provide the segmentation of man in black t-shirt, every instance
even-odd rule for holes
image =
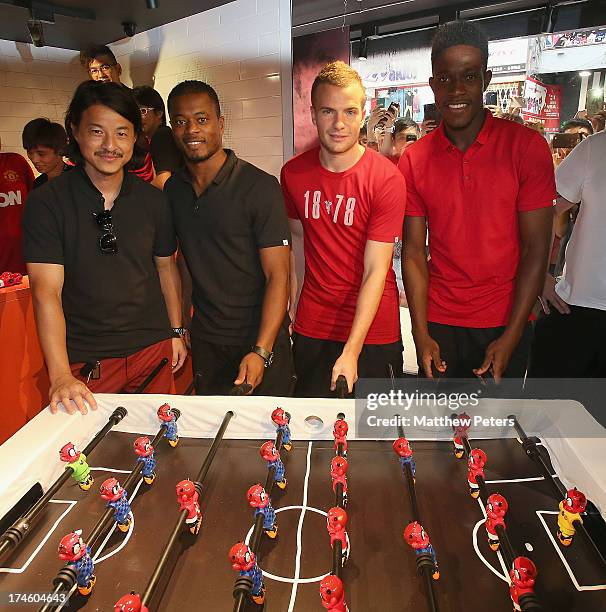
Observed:
[[[97,407],[92,392],[114,392],[135,390],[164,356],[171,361],[172,367],[164,367],[146,391],[160,393],[171,392],[172,375],[183,363],[187,354],[182,335],[180,281],[174,258],[176,243],[169,206],[163,193],[125,171],[141,128],[140,112],[131,94],[118,84],[88,81],[78,87],[66,115],[66,127],[71,147],[70,156],[78,162],[76,168],[52,180],[30,194],[24,217],[24,253],[31,285],[38,332],[49,373],[51,410],[56,411],[60,401],[69,413],[74,411],[70,399],[85,414],[86,402],[93,408]]]
[[[154,89],[148,86],[141,86],[133,88],[133,93],[141,111],[142,121],[142,130],[149,144],[149,151],[151,155],[156,175],[151,184],[161,189],[172,173],[182,166],[183,162],[181,153],[174,140],[171,128],[166,125],[165,108],[161,95]]]
[[[170,202],[181,249],[192,277],[194,314],[191,330],[192,358],[198,394],[226,394],[233,385],[248,383],[255,394],[284,396],[290,393],[293,372],[287,312],[290,244],[290,235],[280,187],[276,178],[236,157],[233,152],[222,148],[224,123],[217,95],[212,87],[199,81],[185,81],[172,89],[167,104],[176,143],[184,155],[185,166],[171,176],[164,188]]]

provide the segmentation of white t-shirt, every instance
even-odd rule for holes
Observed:
[[[556,284],[556,292],[568,304],[598,309],[606,311],[606,132],[602,131],[586,139],[577,146],[556,170],[556,178],[557,192],[568,201],[582,204],[565,254],[565,266],[561,280]]]

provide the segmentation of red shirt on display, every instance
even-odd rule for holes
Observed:
[[[511,311],[521,244],[519,234],[518,213],[551,206],[556,196],[553,163],[548,144],[538,132],[509,121],[493,118],[490,112],[486,110],[486,120],[476,140],[465,153],[456,148],[446,136],[443,125],[407,149],[401,157],[399,166],[407,182],[407,216],[424,216],[428,225],[430,258],[427,320],[436,323],[475,328],[489,328],[507,325]]]
[[[307,337],[345,342],[351,330],[364,269],[364,253],[367,240],[390,243],[400,241],[406,198],[405,181],[394,165],[375,151],[367,148],[357,163],[345,172],[331,172],[322,167],[319,157],[319,148],[314,148],[290,160],[282,169],[281,182],[289,218],[301,220],[304,233],[305,277],[298,305],[294,330]],[[399,304],[394,271],[390,267],[378,310],[364,344],[385,344],[398,341],[400,337]]]
[[[6,152],[8,153],[0,153],[0,273],[7,271],[25,274],[25,264],[22,252],[22,230],[21,226],[23,211],[27,195],[33,186],[34,176],[31,168],[25,158],[16,153]]]

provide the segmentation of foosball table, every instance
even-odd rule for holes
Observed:
[[[414,610],[472,612],[524,610],[565,611],[606,610],[606,571],[601,510],[606,508],[606,472],[603,431],[596,422],[594,438],[543,437],[524,400],[485,400],[472,415],[448,413],[445,425],[430,433],[395,416],[391,433],[375,440],[363,436],[355,401],[257,397],[211,397],[98,395],[99,409],[86,415],[42,412],[0,447],[0,516],[4,516],[0,541],[0,609],[137,611],[262,610],[279,612],[323,610],[364,612]],[[506,436],[475,422],[476,413],[511,419]],[[592,420],[572,401],[570,418]]]

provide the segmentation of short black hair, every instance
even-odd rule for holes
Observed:
[[[479,49],[482,54],[484,65],[484,69],[487,69],[488,59],[488,39],[486,35],[479,26],[472,22],[461,20],[456,20],[444,24],[439,27],[436,32],[432,43],[431,58],[432,65],[439,56],[447,49],[454,46],[461,45],[471,46]]]
[[[115,55],[109,47],[105,45],[94,45],[80,53],[80,61],[83,67],[87,70],[91,61],[100,57],[108,57],[114,64],[118,63]]]
[[[79,125],[83,114],[90,107],[96,105],[106,106],[133,124],[136,138],[140,135],[142,127],[141,116],[139,107],[130,89],[118,83],[89,80],[80,84],[76,90],[66,113],[65,122],[65,128],[68,138],[68,155],[74,162],[79,163],[82,159],[78,144],[73,136],[72,125]],[[140,152],[136,147],[131,162],[131,167],[140,165]]]
[[[168,113],[170,114],[172,105],[174,99],[180,96],[199,93],[208,95],[214,104],[218,118],[221,116],[220,102],[217,94],[213,87],[203,81],[197,80],[186,80],[176,85],[171,91],[168,97],[167,102]]]
[[[153,108],[154,110],[162,112],[162,124],[166,126],[166,114],[164,102],[159,92],[150,86],[143,85],[135,87],[132,91],[138,105]]]
[[[564,132],[568,129],[575,128],[585,128],[589,130],[592,135],[594,132],[593,126],[590,121],[582,119],[573,119],[564,123],[561,129],[562,132]]]
[[[47,147],[62,155],[66,152],[67,146],[67,136],[64,127],[58,123],[52,122],[47,118],[37,118],[28,122],[25,126],[22,133],[22,141],[24,150],[29,150],[39,146]]]
[[[393,132],[394,136],[398,133],[410,128],[414,128],[419,135],[420,133],[420,127],[415,121],[408,117],[404,117],[396,120],[394,124],[394,128]]]

